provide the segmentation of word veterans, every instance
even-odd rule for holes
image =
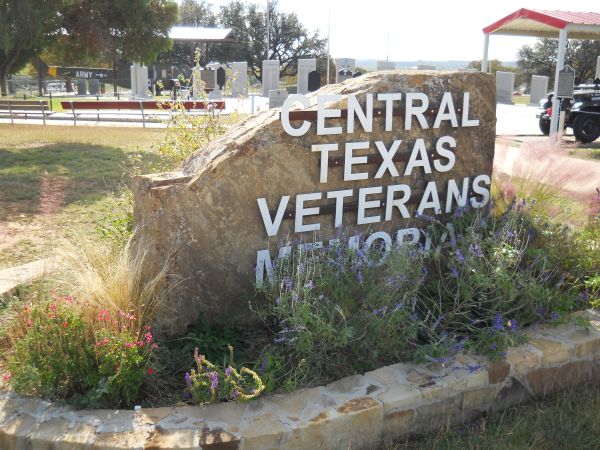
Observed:
[[[333,215],[333,227],[371,225],[384,222],[408,220],[423,214],[431,215],[450,214],[457,208],[466,207],[481,208],[489,203],[491,178],[487,173],[462,173],[453,178],[449,173],[455,168],[458,143],[451,129],[480,127],[479,119],[470,117],[470,92],[454,93],[444,92],[436,100],[421,92],[401,93],[368,93],[360,95],[362,102],[353,93],[346,97],[347,110],[331,106],[341,104],[344,99],[341,95],[324,95],[316,97],[316,111],[307,109],[312,106],[310,100],[302,95],[290,95],[281,108],[281,124],[284,131],[292,137],[300,137],[312,132],[319,136],[349,136],[348,141],[313,144],[308,150],[318,156],[319,176],[314,187],[335,183],[330,188],[306,193],[289,192],[279,198],[278,204],[269,203],[265,196],[256,199],[266,236],[277,237],[284,219],[294,219],[293,233],[319,232],[323,222],[314,216]],[[257,282],[262,282],[265,270],[270,278],[268,250],[258,250],[257,255]],[[416,126],[421,130],[429,130],[426,137],[415,137],[411,130]],[[364,133],[378,133],[377,138],[372,141],[364,140]],[[304,111],[291,111],[291,106],[296,103],[302,104]],[[375,185],[355,186],[356,182],[370,182]],[[377,161],[377,169],[368,170],[367,166]],[[361,139],[351,139],[352,133],[360,133]],[[383,108],[374,108],[375,99],[381,104]],[[345,218],[346,213],[357,219],[351,221]],[[402,131],[406,132],[410,139],[402,139]],[[413,212],[409,211],[408,205],[414,205]],[[340,182],[353,184],[346,187]],[[334,175],[333,170],[343,171]],[[398,243],[405,241],[398,237]]]

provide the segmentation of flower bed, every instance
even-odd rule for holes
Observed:
[[[0,394],[0,447],[6,450],[25,448],[88,449],[238,449],[304,449],[373,448],[385,441],[411,433],[420,433],[438,429],[444,425],[461,423],[486,412],[501,410],[510,405],[546,395],[569,386],[600,378],[600,314],[591,311],[584,314],[591,324],[588,330],[570,325],[555,327],[539,326],[526,332],[532,343],[508,349],[505,361],[491,362],[485,358],[457,355],[452,362],[421,365],[401,363],[345,378],[324,386],[305,389],[286,395],[269,395],[251,402],[222,403],[202,407],[144,408],[137,410],[115,410],[77,411],[9,393]]]

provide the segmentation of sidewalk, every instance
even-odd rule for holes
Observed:
[[[32,282],[45,274],[51,273],[59,267],[59,257],[49,257],[18,266],[4,269],[0,269],[0,296],[9,293],[15,289],[18,285]]]

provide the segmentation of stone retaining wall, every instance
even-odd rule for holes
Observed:
[[[176,449],[349,449],[377,448],[380,442],[408,434],[435,430],[447,424],[456,424],[472,419],[486,411],[493,411],[600,377],[600,313],[588,311],[592,326],[589,330],[574,326],[540,327],[528,331],[529,343],[509,351],[505,361],[490,363],[480,357],[460,356],[446,366],[438,365],[426,366],[402,363],[342,379],[326,386],[300,390],[286,395],[269,395],[247,403],[231,403],[197,407],[174,407],[143,409],[137,412],[125,410],[88,410],[78,411],[6,392],[0,394],[0,450],[23,449],[44,450],[137,449],[151,450]]]

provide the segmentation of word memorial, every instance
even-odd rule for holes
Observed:
[[[410,183],[400,183],[414,175],[418,177],[453,171],[456,161],[457,142],[451,133],[439,136],[429,147],[424,137],[418,138],[410,145],[395,137],[388,146],[384,140],[339,142],[312,145],[310,151],[318,155],[320,185],[327,184],[330,171],[335,169],[329,165],[330,154],[343,153],[339,162],[344,182],[373,179],[378,185],[358,188],[296,194],[294,216],[294,233],[317,232],[321,229],[320,223],[308,223],[309,218],[331,210],[336,229],[345,225],[368,225],[391,221],[397,213],[405,220],[424,214],[436,215],[452,213],[458,207],[482,208],[489,202],[490,175],[478,173],[474,178],[448,179],[443,187],[446,196],[444,205],[440,203],[440,187],[436,181],[428,181],[423,192],[416,197]],[[375,120],[375,126],[383,127],[385,133],[393,134],[395,105],[404,103],[404,115],[399,120],[401,131],[411,131],[415,122],[423,130],[439,130],[445,122],[450,130],[460,127],[479,127],[479,120],[469,118],[470,92],[463,92],[461,105],[456,108],[451,92],[444,92],[434,117],[433,123],[429,123],[426,114],[433,102],[426,94],[419,92],[404,93],[379,93],[375,97],[386,106],[375,112],[386,120]],[[355,132],[355,122],[359,123],[364,133],[372,134],[374,125],[373,94],[365,94],[365,110],[355,94],[347,97],[348,109],[343,111],[347,119],[346,130],[341,126],[327,126],[327,119],[342,118],[342,109],[327,108],[328,102],[342,102],[341,95],[325,95],[317,97],[316,134],[320,136],[350,135]],[[267,236],[276,237],[292,195],[285,195],[280,198],[277,208],[272,214],[264,196],[256,199]],[[309,132],[312,124],[305,120],[297,128],[292,125],[291,105],[296,101],[307,109],[312,105],[304,95],[291,95],[284,103],[281,114],[281,123],[284,131],[290,136],[299,137]],[[256,283],[264,283],[265,271],[268,277],[272,278],[272,260],[268,249],[257,250]],[[395,235],[398,247],[408,242],[415,243],[420,239],[420,229],[412,227],[398,230]],[[391,235],[379,230],[366,239],[365,244],[370,247],[376,240],[382,240],[388,251],[392,243]],[[374,148],[379,162],[374,176],[363,170],[373,157]],[[291,253],[291,244],[278,249],[280,257]],[[356,223],[344,220],[344,213],[350,212]],[[404,164],[398,164],[398,154],[408,155]],[[418,206],[411,215],[407,206],[413,202]],[[380,185],[386,175],[392,184]],[[350,243],[358,246],[357,237],[350,237]],[[309,245],[322,247],[324,242],[318,241]],[[370,154],[358,156],[354,153],[363,150]],[[460,122],[456,111],[461,110]],[[307,202],[318,203],[307,207]],[[324,199],[334,203],[323,203]]]
[[[454,211],[462,207],[481,208],[489,202],[495,135],[495,94],[493,77],[485,73],[388,71],[365,74],[338,84],[325,86],[314,93],[290,95],[280,107],[251,116],[188,158],[177,172],[137,176],[134,185],[136,239],[144,248],[148,273],[168,262],[173,277],[166,282],[169,310],[161,320],[167,331],[180,332],[202,315],[206,321],[248,323],[251,317],[245,299],[255,284],[271,280],[273,259],[302,249],[326,245],[341,235],[350,236],[349,245],[391,249],[393,245],[421,242],[427,247],[432,239],[427,237],[427,215],[448,224]]]

